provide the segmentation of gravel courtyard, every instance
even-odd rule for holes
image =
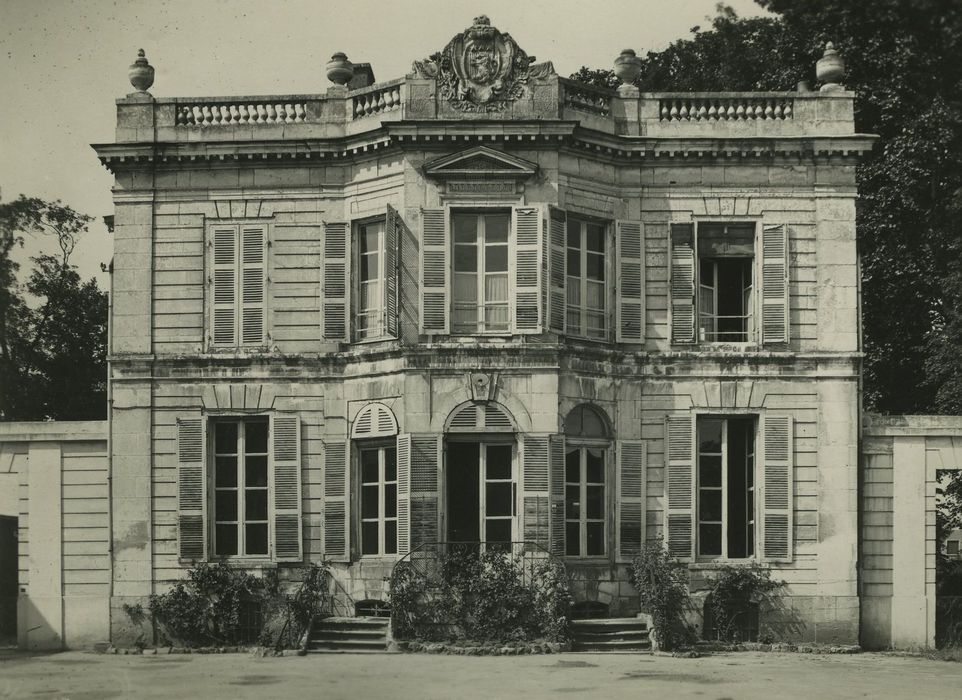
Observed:
[[[307,657],[257,658],[241,654],[214,656],[189,655],[107,656],[75,651],[49,655],[8,654],[0,657],[0,698],[47,698],[79,700],[118,698],[238,699],[291,697],[344,698],[456,698],[460,700],[483,698],[629,697],[722,699],[765,698],[956,698],[962,685],[962,664],[901,656],[873,654],[827,656],[741,653],[690,659],[633,655],[574,654],[512,657],[465,657],[422,655],[315,655]]]

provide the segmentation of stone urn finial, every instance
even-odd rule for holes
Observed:
[[[139,49],[137,59],[129,66],[128,76],[131,84],[139,93],[146,93],[149,88],[153,85],[154,79],[154,68],[148,63],[144,49]]]
[[[343,52],[337,52],[332,55],[331,59],[326,65],[326,74],[329,80],[337,85],[348,85],[354,74],[354,67]]]
[[[819,91],[834,91],[844,89],[840,83],[845,74],[845,64],[843,59],[832,42],[828,42],[822,57],[816,62],[816,78],[823,83]]]
[[[637,57],[636,52],[632,49],[624,49],[614,61],[614,74],[621,80],[623,85],[630,85],[637,79],[641,72],[641,60]]]

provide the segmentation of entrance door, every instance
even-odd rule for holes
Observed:
[[[516,538],[516,502],[517,494],[513,443],[460,442],[452,440],[447,446],[446,484],[447,510],[447,539],[451,542],[468,542],[509,543]]]

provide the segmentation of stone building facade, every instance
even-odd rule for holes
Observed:
[[[328,67],[335,84],[325,94],[185,99],[152,97],[145,58],[131,72],[139,91],[118,100],[116,140],[93,148],[116,179],[110,361],[111,628],[116,644],[133,635],[122,608],[163,590],[194,562],[224,558],[256,571],[275,566],[284,577],[303,562],[328,561],[353,600],[384,600],[393,564],[414,549],[443,541],[525,541],[563,558],[573,578],[575,598],[625,616],[638,610],[626,567],[645,542],[662,541],[689,568],[692,591],[703,596],[706,573],[723,563],[759,561],[787,583],[784,608],[762,612],[762,625],[776,637],[841,643],[858,641],[859,276],[855,238],[856,163],[874,139],[854,132],[852,94],[833,84],[819,92],[642,94],[629,84],[637,68],[626,51],[616,64],[627,83],[617,90],[593,89],[559,77],[550,63],[535,63],[512,38],[480,17],[431,60],[418,61],[406,78],[374,84],[371,69],[355,73],[337,56]]]

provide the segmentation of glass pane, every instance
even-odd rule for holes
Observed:
[[[512,497],[512,484],[508,482],[489,482],[486,486],[486,516],[510,516],[512,512],[511,495]]]
[[[237,526],[233,524],[227,525],[215,525],[215,554],[224,556],[237,554],[238,535],[238,530]]]
[[[477,271],[477,247],[468,245],[456,245],[454,253],[454,270],[457,272],[472,272]]]
[[[268,423],[264,421],[250,422],[245,424],[245,447],[247,454],[257,453],[266,454],[268,451]]]
[[[375,280],[379,277],[379,263],[377,254],[369,254],[361,257],[360,264],[360,273],[362,281]]]
[[[378,485],[362,486],[361,507],[361,512],[362,518],[378,518]]]
[[[511,542],[511,521],[508,519],[489,519],[485,520],[486,532],[485,540],[489,543],[496,543],[500,542],[507,543]]]
[[[258,489],[254,490],[246,490],[245,495],[245,511],[246,519],[252,521],[267,520],[268,506],[268,493],[266,489]]]
[[[605,479],[604,470],[604,450],[600,448],[589,448],[586,450],[587,468],[587,483],[604,483]]]
[[[722,484],[721,461],[721,456],[700,456],[698,460],[699,468],[699,486],[706,487],[720,487]]]
[[[232,489],[224,491],[217,490],[215,497],[215,521],[236,521],[238,512],[237,495],[237,491]]]
[[[216,465],[215,470],[215,487],[237,487],[237,458],[233,456],[224,457],[219,456],[215,458]]]
[[[603,282],[594,282],[590,281],[585,284],[586,292],[585,306],[590,309],[603,309],[605,305],[605,286]]]
[[[509,224],[509,216],[506,212],[496,214],[487,214],[484,216],[485,222],[485,238],[487,242],[507,242],[508,238]]]
[[[396,521],[387,521],[385,524],[385,533],[384,554],[395,554],[397,551],[397,525]]]
[[[581,222],[574,219],[569,219],[567,222],[567,246],[571,248],[581,249]]]
[[[698,423],[699,452],[706,453],[704,452],[721,453],[722,420],[716,419],[702,419]]]
[[[361,253],[364,254],[372,252],[376,253],[379,252],[379,234],[383,227],[383,223],[373,223],[364,227],[361,239]]]
[[[699,276],[700,284],[707,287],[712,288],[714,287],[714,264],[711,260],[705,259],[701,259],[699,262]]]
[[[586,542],[587,552],[587,556],[596,556],[605,554],[604,528],[604,523],[600,522],[589,522],[586,526],[587,544]]]
[[[237,446],[237,432],[238,424],[233,422],[215,423],[215,450],[217,454],[235,454]]]
[[[703,524],[699,526],[699,553],[702,555],[709,555],[716,556],[721,555],[722,527],[720,524],[707,525]]]
[[[385,486],[384,497],[384,517],[391,518],[396,517],[397,513],[397,484],[390,484]]]
[[[473,305],[477,299],[477,275],[473,273],[458,273],[454,275],[454,298],[456,302],[460,301],[469,302]]]
[[[249,487],[266,487],[268,483],[268,476],[267,455],[262,456],[251,456],[246,458],[246,471],[245,484]]]
[[[721,490],[702,490],[699,494],[698,514],[700,521],[720,522],[722,519],[722,494]]]
[[[568,519],[578,519],[580,516],[580,486],[576,485],[566,486],[565,496],[565,517]]]
[[[508,267],[508,251],[507,246],[500,245],[494,246],[486,246],[485,251],[485,268],[487,272],[492,272],[507,271]]]
[[[495,275],[486,275],[485,284],[485,302],[504,302],[508,301],[508,276],[504,274],[497,274]]]
[[[245,538],[246,554],[251,555],[264,555],[268,554],[268,527],[267,523],[259,523],[255,524],[247,524],[245,527]]]
[[[379,554],[378,541],[378,524],[375,520],[374,522],[363,522],[361,526],[362,554]]]
[[[586,254],[586,275],[589,280],[605,280],[604,259],[602,255],[591,253]]]
[[[586,486],[586,517],[589,519],[604,519],[604,486]]]
[[[488,445],[486,448],[486,479],[511,479],[511,459],[512,445]]]
[[[571,556],[576,556],[580,555],[580,528],[578,522],[567,522],[565,528],[565,554]]]
[[[472,214],[455,214],[453,217],[454,241],[457,243],[474,243],[477,238],[477,216]]]
[[[488,305],[485,310],[485,330],[490,331],[502,331],[507,330],[509,317],[509,313],[507,305],[500,305],[494,306]]]
[[[571,248],[567,248],[567,262],[566,269],[569,276],[580,278],[580,250]],[[569,281],[569,289],[571,285]]]
[[[391,447],[384,450],[385,458],[385,482],[397,481],[397,451],[395,447]]]
[[[361,451],[361,477],[362,483],[377,483],[379,479],[378,449],[366,449]]]
[[[576,448],[566,452],[565,473],[565,482],[580,483],[580,450]],[[566,423],[566,428],[568,427]]]
[[[604,253],[604,227],[599,224],[590,223],[586,225],[586,249],[590,252]]]

